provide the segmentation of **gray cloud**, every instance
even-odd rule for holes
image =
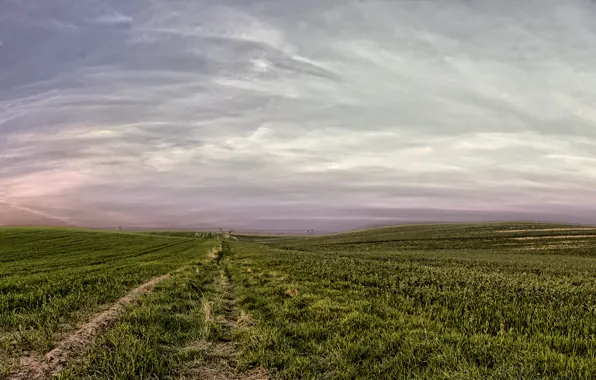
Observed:
[[[527,1],[515,4],[475,1],[186,1],[26,1],[8,0],[0,3],[0,198],[4,223],[21,220],[26,212],[65,223],[90,225],[271,227],[337,229],[384,222],[447,220],[541,219],[596,222],[591,204],[596,183],[596,110],[596,55],[591,48],[596,42],[596,5],[587,1]]]

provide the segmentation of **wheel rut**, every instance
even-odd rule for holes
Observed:
[[[31,379],[36,380],[48,378],[58,373],[65,367],[68,362],[81,354],[98,335],[112,324],[120,317],[126,306],[134,302],[142,295],[148,293],[159,283],[171,277],[170,273],[162,276],[155,277],[134,289],[114,303],[111,307],[104,311],[94,315],[88,322],[80,325],[78,329],[69,334],[58,343],[54,349],[42,356],[28,356],[20,358],[20,368],[17,372],[10,375],[7,379],[14,380],[20,380]]]
[[[189,371],[187,375],[182,377],[183,380],[197,379],[208,380],[266,380],[270,379],[267,371],[263,368],[258,368],[248,372],[239,374],[235,370],[237,364],[239,353],[237,345],[233,342],[233,330],[237,327],[244,316],[238,313],[237,304],[230,273],[224,265],[222,260],[230,249],[227,243],[223,240],[221,249],[214,259],[218,267],[219,272],[214,281],[215,288],[214,297],[220,304],[218,315],[208,317],[214,319],[218,327],[218,333],[216,341],[200,342],[201,349],[205,354],[205,362]]]

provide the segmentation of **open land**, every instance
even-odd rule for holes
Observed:
[[[558,224],[512,223],[422,225],[388,227],[322,236],[271,237],[179,232],[152,234],[61,229],[15,228],[0,229],[0,379],[35,378],[86,379],[404,379],[421,378],[454,379],[504,379],[535,378],[583,379],[596,378],[596,228]]]

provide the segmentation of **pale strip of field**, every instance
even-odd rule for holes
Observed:
[[[514,250],[521,251],[538,251],[547,250],[562,249],[566,249],[579,248],[581,247],[569,246],[565,246],[563,247],[555,245],[556,246],[552,246],[548,245],[550,246],[541,246],[533,247],[521,248],[517,248]]]
[[[592,235],[565,235],[543,236],[536,236],[514,237],[510,239],[519,240],[534,240],[555,239],[569,239],[590,238],[596,238],[596,234]]]
[[[502,230],[498,230],[495,232],[503,233],[507,233],[530,232],[539,232],[562,231],[596,231],[596,227],[583,227],[579,228],[557,228],[535,229],[516,229]]]
[[[549,244],[532,246],[528,246],[517,248],[515,248],[516,250],[527,251],[541,250],[562,249],[574,249],[583,248],[587,246],[588,245],[582,244],[573,244],[569,242],[564,242],[566,243],[554,244]]]

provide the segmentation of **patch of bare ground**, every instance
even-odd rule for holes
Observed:
[[[596,231],[596,227],[586,227],[576,228],[567,227],[563,228],[558,228],[536,229],[516,229],[502,230],[498,230],[495,232],[503,233],[507,233],[530,232],[538,232],[561,231]]]
[[[222,245],[219,245],[208,252],[208,258],[213,259],[217,259],[220,254],[222,251]]]
[[[517,237],[513,237],[510,239],[519,240],[539,240],[560,239],[570,239],[591,238],[596,238],[596,234],[594,235],[562,235],[540,236],[535,236]]]
[[[236,373],[234,369],[234,362],[237,355],[236,349],[230,343],[202,343],[200,349],[205,355],[205,361],[200,365],[193,368],[180,378],[182,380],[268,380],[270,377],[267,370],[261,367],[252,370],[244,373]]]
[[[167,274],[162,276],[156,277],[145,283],[139,286],[120,299],[108,309],[95,315],[91,320],[79,326],[77,330],[67,335],[50,351],[43,356],[39,355],[33,355],[20,358],[20,369],[9,376],[9,380],[33,380],[49,378],[62,370],[69,361],[81,355],[97,335],[115,322],[124,310],[126,306],[134,302],[142,295],[151,291],[156,284],[170,277],[171,275]]]

